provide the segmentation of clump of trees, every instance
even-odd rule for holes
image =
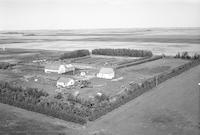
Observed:
[[[90,55],[90,54],[89,50],[88,50],[82,49],[84,50],[77,50],[69,52],[67,52],[60,56],[60,58],[61,60],[71,58],[83,57],[84,56]]]
[[[15,65],[13,64],[11,64],[7,62],[0,62],[0,69],[7,69],[12,67],[13,66]]]
[[[200,54],[195,53],[193,56],[190,56],[188,52],[186,51],[181,53],[179,52],[173,57],[176,58],[187,59],[191,59],[195,60],[200,59]]]
[[[45,114],[51,116],[56,117],[61,119],[78,123],[82,124],[86,123],[86,118],[89,114],[89,110],[85,107],[83,105],[72,103],[74,102],[68,102],[66,98],[65,100],[62,95],[51,96],[47,93],[34,88],[30,88],[24,89],[20,87],[17,87],[8,83],[9,82],[0,82],[0,102],[7,104],[13,105],[21,108]]]
[[[194,60],[200,59],[200,54],[195,53],[193,57]]]
[[[104,49],[96,49],[92,50],[92,54],[101,55],[117,56],[122,56],[137,57],[149,57],[153,56],[152,52],[151,51],[143,50],[127,49],[114,49],[106,48]]]

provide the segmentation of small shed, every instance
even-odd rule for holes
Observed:
[[[115,73],[113,68],[101,68],[98,74],[97,75],[98,78],[111,79],[113,79],[115,77]]]
[[[75,80],[71,78],[62,77],[58,79],[56,86],[59,87],[67,87],[71,86],[75,84]]]

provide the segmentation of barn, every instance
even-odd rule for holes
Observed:
[[[114,69],[112,68],[101,68],[98,74],[97,75],[98,78],[111,79],[113,79],[115,75]]]
[[[62,77],[58,79],[56,86],[59,87],[68,87],[74,85],[75,83],[74,79],[70,78]]]
[[[55,73],[62,74],[67,72],[74,71],[75,70],[74,66],[70,64],[66,65],[52,64],[46,64],[45,67],[44,71],[46,72],[44,73],[50,73],[54,72]]]

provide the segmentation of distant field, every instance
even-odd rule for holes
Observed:
[[[121,57],[107,56],[99,55],[95,56],[97,55],[91,55],[93,56],[89,57],[81,59],[81,58],[77,60],[73,60],[73,63],[78,63],[89,64],[93,65],[97,67],[107,66],[111,67],[115,67],[119,65],[125,64],[131,62],[133,62],[140,58],[141,57]]]
[[[151,50],[155,54],[162,54],[164,53],[168,55],[175,55],[177,52],[188,51],[189,53],[200,52],[200,28],[191,28],[163,29],[113,29],[91,30],[77,30],[43,31],[24,31],[8,32],[4,31],[0,32],[0,47],[17,48],[41,49],[62,50],[67,50],[65,51],[80,49],[84,49],[107,48],[125,48],[140,49],[144,49]]]
[[[161,59],[154,61],[148,62],[134,66],[129,67],[120,69],[120,72],[127,73],[132,73],[136,72],[143,75],[153,75],[161,73],[174,68],[184,64],[188,62],[187,60],[176,59],[170,58],[166,58],[168,59]]]

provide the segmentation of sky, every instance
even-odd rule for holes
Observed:
[[[200,0],[0,0],[0,30],[23,30],[46,29],[86,29],[109,28],[138,28],[161,27],[200,27]]]

